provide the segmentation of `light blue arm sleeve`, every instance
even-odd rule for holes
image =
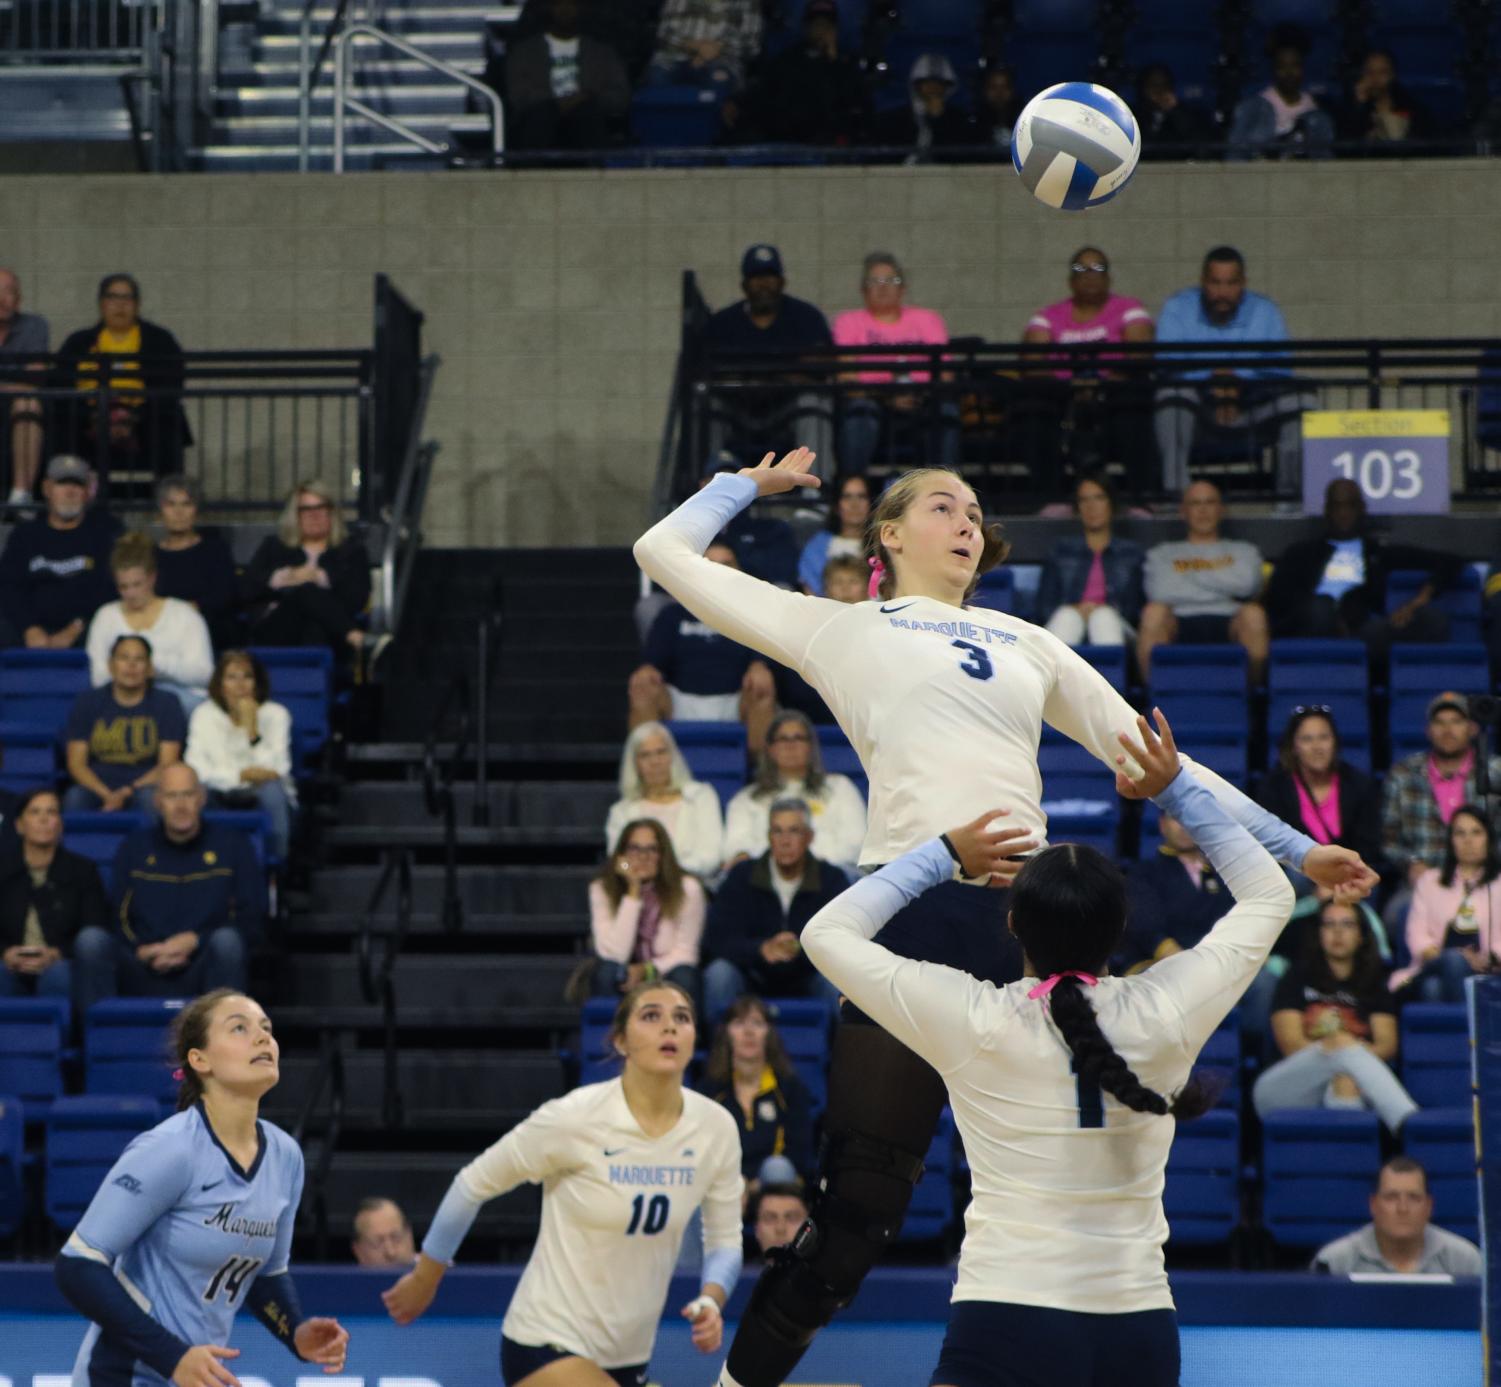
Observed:
[[[727,1300],[734,1290],[741,1273],[743,1262],[743,1253],[739,1246],[732,1248],[723,1247],[705,1251],[701,1274],[701,1288],[713,1283],[723,1288]]]
[[[1242,822],[1238,822],[1194,776],[1180,772],[1164,791],[1153,798],[1158,807],[1179,820],[1189,832],[1196,844],[1234,894],[1233,878],[1244,875],[1247,864],[1262,862],[1264,851],[1279,856],[1269,842],[1263,850],[1257,843],[1267,841]]]
[[[1318,846],[1312,838],[1296,829],[1258,804],[1247,795],[1214,772],[1184,756],[1184,769],[1191,771],[1191,779],[1212,795],[1221,813],[1229,816],[1276,859],[1300,871],[1306,855]],[[1185,782],[1181,774],[1173,781],[1164,796]],[[1163,795],[1154,801],[1165,808]],[[1184,820],[1173,809],[1167,809],[1169,813]]]
[[[446,1265],[452,1263],[462,1242],[466,1236],[485,1201],[470,1195],[457,1180],[451,1184],[435,1216],[420,1250],[427,1256]]]
[[[715,476],[710,483],[680,505],[673,514],[674,524],[686,540],[702,553],[726,524],[754,501],[758,491],[756,483],[750,479],[731,473],[722,473]]]

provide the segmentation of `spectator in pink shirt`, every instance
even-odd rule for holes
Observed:
[[[610,857],[589,887],[592,941],[597,960],[592,987],[597,996],[618,996],[645,981],[661,978],[683,987],[695,1000],[699,995],[699,959],[707,902],[698,880],[682,871],[666,829],[654,819],[644,818],[629,822],[621,831]]]
[[[849,473],[865,474],[875,456],[885,425],[909,428],[929,424],[938,444],[922,462],[951,469],[959,464],[958,405],[954,400],[931,401],[927,392],[901,391],[890,393],[852,392],[846,395],[838,441],[841,469]],[[864,307],[838,313],[832,329],[836,346],[915,345],[946,345],[950,339],[943,317],[937,311],[905,305],[906,277],[894,254],[875,251],[864,258],[861,286]],[[921,358],[878,358],[896,369],[858,370],[845,377],[867,384],[930,384],[931,372],[913,367]]]
[[[1407,941],[1413,963],[1391,975],[1390,986],[1394,991],[1410,983],[1417,999],[1433,1002],[1464,1002],[1464,980],[1470,976],[1501,972],[1501,856],[1497,849],[1495,834],[1483,811],[1472,804],[1455,809],[1447,824],[1447,845],[1442,866],[1426,869],[1417,881],[1406,921]]]
[[[1151,402],[1147,387],[1104,365],[1111,358],[1103,354],[1028,377],[1011,410],[1017,449],[1035,478],[1052,479],[1049,491],[1061,490],[1062,469],[1077,477],[1117,460],[1125,467],[1133,490],[1151,487],[1153,462],[1146,416]],[[1113,292],[1109,259],[1102,250],[1088,245],[1075,253],[1069,263],[1069,297],[1036,310],[1024,328],[1024,344],[1075,344],[1148,342],[1156,335],[1151,316],[1140,300]]]

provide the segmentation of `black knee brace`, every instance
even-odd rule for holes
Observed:
[[[841,1132],[825,1137],[820,1162],[820,1178],[811,1195],[809,1216],[790,1246],[772,1251],[756,1286],[731,1354],[730,1373],[747,1387],[783,1382],[819,1329],[854,1298],[866,1274],[898,1232],[914,1188],[924,1169],[921,1158],[860,1133]],[[860,1199],[848,1197],[849,1176],[860,1174]]]

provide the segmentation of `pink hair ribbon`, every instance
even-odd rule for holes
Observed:
[[[185,1071],[181,1068],[173,1070],[172,1076],[173,1082],[183,1082],[185,1075]]]
[[[879,557],[872,557],[867,560],[871,571],[868,587],[868,598],[875,601],[880,595],[880,586],[886,571],[886,566]]]
[[[1046,998],[1062,979],[1070,977],[1076,978],[1086,986],[1095,986],[1099,983],[1097,977],[1081,971],[1067,970],[1051,975],[1031,988],[1027,995],[1029,999]]]

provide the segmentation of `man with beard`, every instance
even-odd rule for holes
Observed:
[[[1285,365],[1232,366],[1234,344],[1288,341],[1289,334],[1281,311],[1270,298],[1248,290],[1244,257],[1236,248],[1224,244],[1209,250],[1203,262],[1199,287],[1183,289],[1166,299],[1157,324],[1158,343],[1212,343],[1224,349],[1218,358],[1184,357],[1175,371],[1171,353],[1160,353],[1159,365],[1173,373],[1174,381],[1157,392],[1155,422],[1164,491],[1176,494],[1187,488],[1196,431],[1201,422],[1225,435],[1244,434],[1248,449],[1259,453],[1263,434],[1276,440],[1276,489],[1283,494],[1297,492],[1301,468],[1301,412],[1317,406],[1315,393],[1298,387]],[[1255,350],[1238,354],[1251,359],[1267,355]]]
[[[816,306],[786,293],[786,280],[778,248],[758,243],[745,250],[741,267],[743,299],[713,314],[703,330],[702,347],[711,358],[797,357],[801,352],[833,346],[828,320]],[[786,384],[749,392],[736,392],[728,401],[716,402],[720,411],[733,402],[733,421],[716,418],[711,425],[711,457],[726,447],[744,462],[797,437],[815,449],[823,465],[832,464],[833,450],[829,443],[831,402],[812,393],[789,390],[796,378],[784,376]]]

